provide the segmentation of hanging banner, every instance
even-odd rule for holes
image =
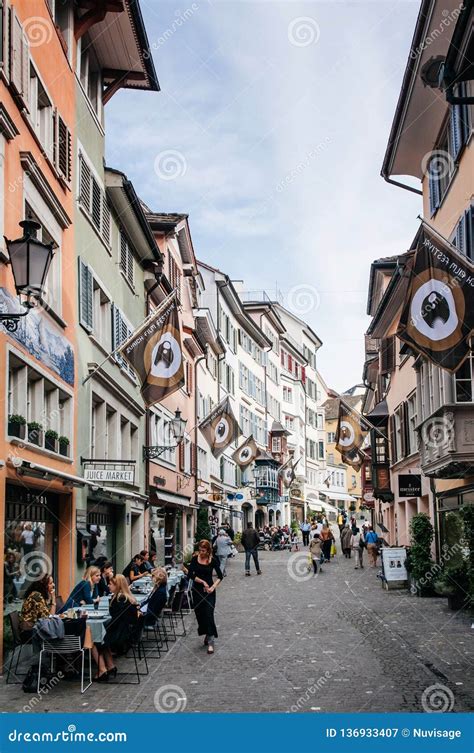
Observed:
[[[241,432],[239,425],[233,413],[229,397],[227,397],[211,411],[211,412],[199,425],[199,427],[206,438],[210,446],[212,454],[217,457],[233,442],[237,440]]]
[[[397,331],[397,336],[438,366],[451,372],[456,372],[470,352],[469,339],[474,326],[474,266],[470,260],[453,250],[450,244],[431,231],[423,224],[420,230],[407,295]]]
[[[168,396],[184,386],[184,367],[177,306],[174,295],[167,306],[158,310],[155,316],[148,319],[123,345],[118,351],[118,355],[124,358],[136,372],[141,384],[141,393],[147,406],[158,403]]]
[[[360,470],[364,459],[364,455],[361,449],[368,432],[370,428],[359,414],[340,400],[339,407],[338,424],[336,434],[336,448],[340,453],[344,462],[350,465],[356,470]]]
[[[246,467],[258,456],[258,448],[252,435],[232,454],[232,459],[242,468]]]

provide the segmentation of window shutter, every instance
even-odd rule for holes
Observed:
[[[101,231],[101,213],[102,197],[100,188],[97,182],[93,176],[91,176],[92,192],[92,198],[91,217],[94,224],[99,232]]]
[[[92,272],[89,266],[79,259],[79,314],[80,324],[90,331],[93,329],[93,279]]]
[[[466,256],[472,261],[474,261],[474,204],[466,211]]]
[[[71,134],[67,126],[56,109],[54,120],[55,130],[54,158],[54,162],[57,172],[69,183],[71,179],[71,153],[72,149],[71,142]]]
[[[381,374],[386,374],[390,373],[394,370],[395,366],[395,335],[387,338],[382,339],[381,346]]]
[[[90,213],[91,201],[91,172],[89,166],[81,154],[79,157],[80,183],[80,202],[89,214]]]
[[[128,247],[125,235],[122,230],[120,233],[120,266],[123,272],[127,275],[128,263]]]
[[[23,30],[19,19],[14,8],[11,8],[10,23],[10,81],[19,96],[23,96],[23,79],[22,75],[23,55]]]
[[[456,160],[463,145],[462,113],[461,107],[458,105],[452,105],[450,109],[450,141],[452,156]]]
[[[460,253],[467,255],[467,226],[468,214],[464,212],[464,215],[460,219],[456,228],[455,240],[455,244]]]
[[[288,355],[288,371],[291,372],[292,372],[293,368],[293,359],[291,355]]]
[[[102,238],[107,246],[110,246],[111,220],[110,210],[108,205],[107,200],[105,193],[102,196],[102,233],[101,231]],[[132,285],[133,283],[133,265],[132,267]]]
[[[430,211],[431,214],[434,214],[439,205],[440,201],[440,194],[439,183],[435,174],[432,173],[431,168],[431,162],[428,168],[429,182],[429,189]]]
[[[1,36],[0,59],[0,68],[8,82],[9,78],[9,53],[10,49],[9,30],[9,9],[7,0],[0,0],[0,16]]]
[[[185,467],[185,444],[184,439],[178,446],[179,465],[179,469],[182,473],[183,472]]]
[[[390,447],[390,455],[391,463],[394,464],[397,460],[397,449],[396,442],[395,423],[395,419],[393,415],[390,415],[389,420],[389,425]]]
[[[302,381],[304,385],[306,381],[306,371],[305,367],[302,367],[301,370],[301,381]]]
[[[407,417],[407,403],[403,402],[401,407],[400,416],[400,425],[401,447],[401,454],[404,459],[409,453],[409,448],[407,438],[407,430],[408,426]]]

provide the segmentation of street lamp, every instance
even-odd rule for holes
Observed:
[[[174,445],[144,446],[143,449],[143,458],[149,460],[156,459],[167,450],[174,449],[180,445],[183,442],[187,420],[182,418],[180,409],[176,409],[174,417],[170,422],[172,432],[176,444]]]
[[[37,239],[36,234],[42,225],[31,219],[27,219],[18,223],[23,230],[22,237],[12,241],[5,238],[12,270],[16,292],[18,296],[24,295],[28,297],[23,303],[27,310],[23,313],[0,313],[0,321],[10,333],[16,331],[20,318],[27,315],[30,309],[36,305],[36,299],[40,298],[42,294],[54,252],[52,243],[45,244]]]

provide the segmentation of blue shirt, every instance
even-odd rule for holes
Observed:
[[[94,599],[98,597],[98,588],[96,583],[92,591],[90,583],[88,580],[82,580],[76,585],[59,613],[61,613],[71,608],[75,608],[79,607],[81,602],[85,602],[87,604],[92,604]]]

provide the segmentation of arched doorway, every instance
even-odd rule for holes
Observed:
[[[271,507],[269,510],[269,525],[272,526],[274,522],[274,511]]]
[[[242,503],[243,521],[243,529],[247,528],[249,522],[253,522],[253,509],[251,503]]]
[[[281,511],[278,510],[276,513],[276,523],[277,525],[281,525]]]
[[[261,509],[257,509],[255,513],[255,526],[257,529],[264,526],[264,521],[265,517],[264,513]]]

